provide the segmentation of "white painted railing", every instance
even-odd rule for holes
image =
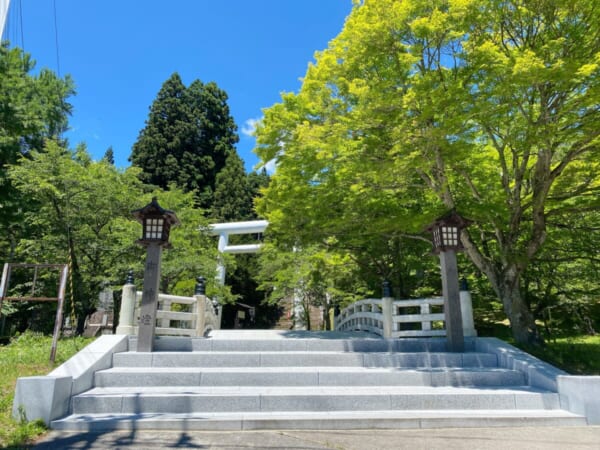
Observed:
[[[381,336],[394,338],[401,337],[424,337],[445,336],[444,321],[444,298],[431,298],[404,300],[380,299],[369,299],[361,300],[343,309],[335,319],[335,330],[340,331],[367,331]]]

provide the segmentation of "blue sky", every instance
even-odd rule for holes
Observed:
[[[73,76],[78,93],[71,101],[74,107],[67,136],[72,146],[84,141],[94,158],[100,159],[108,147],[113,146],[117,167],[127,167],[131,148],[148,115],[148,109],[164,81],[174,72],[178,72],[187,86],[196,78],[204,82],[215,81],[228,95],[231,112],[239,128],[240,139],[237,148],[249,171],[258,161],[253,153],[254,139],[242,132],[250,121],[261,118],[261,109],[280,101],[280,92],[297,91],[314,52],[326,48],[329,41],[339,33],[352,7],[352,0],[79,0],[12,0],[5,36],[31,54],[37,62],[37,68],[45,67]],[[58,35],[58,47],[55,38],[55,4]]]

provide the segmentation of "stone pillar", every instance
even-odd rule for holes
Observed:
[[[219,235],[218,248],[219,253],[217,267],[217,275],[216,277],[222,287],[225,283],[226,274],[226,270],[223,258],[223,254],[228,244],[228,233],[223,233]]]
[[[387,339],[392,338],[393,326],[393,303],[394,299],[391,297],[383,297],[382,300],[383,329],[383,337]]]
[[[133,275],[133,271],[130,271],[125,285],[123,286],[121,304],[119,318],[119,324],[116,330],[116,334],[134,335],[134,315],[136,299],[136,287],[134,284]]]
[[[391,289],[391,285],[386,279],[383,283],[382,307],[383,327],[383,337],[387,339],[392,338],[393,326],[393,304],[394,300],[392,296]]]
[[[430,304],[429,303],[425,303],[420,305],[420,314],[423,315],[429,316],[431,312]],[[424,331],[430,331],[432,328],[431,324],[431,320],[425,320],[421,322],[421,330]]]
[[[205,280],[202,276],[197,278],[197,283],[195,288],[194,297],[196,300],[196,305],[195,309],[196,315],[196,337],[203,337],[206,324],[206,307],[205,284]]]
[[[464,340],[460,300],[459,293],[458,272],[456,254],[454,250],[446,250],[439,253],[441,267],[442,283],[444,302],[445,323],[447,344],[447,350],[453,352],[464,352]]]
[[[472,305],[472,300],[470,292],[469,292],[467,283],[465,279],[461,280],[460,294],[461,315],[462,317],[463,333],[465,337],[477,337],[477,332],[474,326],[473,310]]]
[[[138,331],[138,335],[137,352],[152,352],[153,348],[155,332],[157,304],[159,287],[159,278],[161,262],[162,245],[160,243],[150,242],[147,247],[147,255],[144,276],[144,281],[140,312],[140,319]]]

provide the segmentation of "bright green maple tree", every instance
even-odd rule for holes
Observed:
[[[496,0],[405,0],[367,0],[357,2],[343,29],[326,50],[317,54],[297,94],[283,94],[282,102],[269,108],[259,129],[257,153],[265,163],[275,159],[278,168],[258,207],[270,221],[273,232],[306,242],[322,242],[333,236],[342,242],[359,229],[367,241],[369,233],[420,234],[427,223],[445,211],[454,209],[474,222],[461,236],[469,260],[485,275],[504,308],[517,342],[538,341],[534,315],[523,294],[523,275],[545,248],[557,218],[599,210],[600,40],[600,11],[593,0],[504,1]]]

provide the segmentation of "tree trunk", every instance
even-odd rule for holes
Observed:
[[[90,311],[90,305],[83,288],[83,282],[78,262],[75,251],[74,240],[69,232],[68,240],[70,260],[70,266],[72,281],[72,286],[73,290],[72,295],[72,300],[75,304],[75,312],[77,317],[76,326],[76,335],[81,336],[84,331],[86,318]]]
[[[504,311],[510,322],[514,339],[517,343],[541,345],[543,341],[538,332],[534,317],[520,292],[520,277],[524,268],[504,261],[500,267],[494,265],[490,259],[483,256],[481,252],[475,246],[467,233],[463,233],[462,238],[466,254],[470,259],[487,277],[498,298],[502,302]]]
[[[512,334],[516,342],[522,344],[526,344],[541,345],[543,342],[538,332],[534,317],[522,296],[520,290],[520,272],[514,267],[506,270],[496,278],[497,282],[492,281],[492,285],[502,303],[512,329]]]

